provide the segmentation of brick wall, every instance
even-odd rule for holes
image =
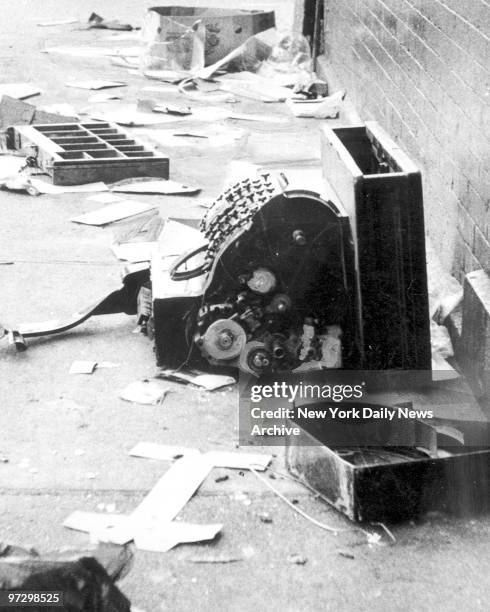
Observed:
[[[376,119],[420,166],[423,173],[427,231],[445,267],[459,275],[483,267],[490,271],[490,205],[488,189],[489,183],[489,122],[490,6],[483,0],[325,0],[325,43],[327,60],[338,81],[346,87],[363,120]]]

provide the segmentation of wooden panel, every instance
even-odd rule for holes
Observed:
[[[99,123],[75,123],[17,126],[11,129],[11,140],[18,149],[26,149],[33,146],[37,147],[38,164],[53,178],[53,183],[57,185],[73,185],[101,181],[110,183],[129,178],[147,176],[169,178],[169,158],[154,151],[147,149],[144,145],[128,135],[119,128],[108,123]]]
[[[369,369],[383,369],[396,368],[431,370],[430,337],[425,249],[425,238],[421,175],[408,157],[375,123],[365,127],[335,128],[324,127],[322,157],[324,174],[349,214],[355,246],[358,292],[357,301],[359,326],[358,339],[362,367]]]
[[[468,274],[465,278],[462,319],[463,323],[462,327],[461,342],[456,356],[467,374],[477,395],[489,406],[490,402],[490,276],[483,270],[478,270]]]

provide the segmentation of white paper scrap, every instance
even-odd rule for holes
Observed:
[[[131,520],[139,526],[168,522],[174,519],[194,494],[208,475],[213,466],[200,455],[189,455],[175,461],[131,515]]]
[[[57,20],[41,22],[40,21],[37,25],[40,27],[47,27],[63,25],[67,25],[76,23],[80,20],[74,18],[73,19]]]
[[[224,526],[221,524],[195,524],[173,521],[165,524],[157,524],[153,526],[143,526],[135,531],[134,536],[134,541],[137,549],[155,552],[166,552],[175,546],[182,543],[187,543],[208,541],[214,539]]]
[[[0,97],[6,95],[20,100],[24,99],[41,94],[42,90],[38,87],[32,85],[28,83],[2,83],[0,86]]]
[[[111,249],[114,255],[121,261],[127,261],[131,263],[139,263],[152,260],[154,254],[158,246],[158,242],[128,242],[126,243],[114,243],[111,245]]]
[[[67,528],[88,533],[94,530],[100,530],[125,524],[129,518],[125,515],[105,513],[98,513],[79,511],[75,511],[67,517],[63,523],[63,526]]]
[[[215,390],[223,387],[235,384],[237,382],[233,377],[222,375],[202,374],[195,377],[190,381],[193,384],[204,388],[209,391]]]
[[[45,53],[55,53],[75,57],[89,57],[118,56],[137,57],[141,55],[142,47],[112,48],[105,47],[83,46],[78,47],[74,46],[57,46],[53,47],[46,47],[41,51]]]
[[[85,361],[82,360],[78,361],[74,361],[71,366],[69,372],[71,374],[91,374],[96,370],[97,363],[93,361]]]
[[[339,91],[329,96],[316,100],[307,100],[301,101],[290,99],[286,101],[286,104],[296,117],[315,118],[319,119],[334,118],[339,114],[340,106],[345,96],[345,91]]]
[[[62,115],[69,117],[80,118],[78,112],[71,104],[65,103],[57,103],[55,104],[45,105],[38,107],[40,111],[41,110],[50,113]]]
[[[109,192],[105,192],[107,193],[102,193],[94,195],[87,197],[87,201],[93,201],[101,203],[108,204],[123,201],[123,198]]]
[[[277,115],[254,114],[242,113],[231,113],[229,116],[230,119],[240,120],[247,121],[252,121],[272,123],[289,123],[289,118],[285,116]]]
[[[142,404],[156,405],[161,403],[164,399],[168,391],[168,388],[162,386],[156,382],[152,381],[136,381],[129,384],[119,395],[120,398],[126,401]]]
[[[134,181],[136,182],[116,186],[112,188],[112,192],[135,193],[160,194],[172,195],[170,194],[189,194],[196,193],[201,190],[198,188],[182,184],[172,180],[157,180],[153,181]]]
[[[155,208],[157,206],[130,200],[125,200],[97,210],[87,213],[71,219],[72,222],[76,223],[99,226],[107,224],[126,218],[144,213]]]
[[[157,444],[156,443],[140,442],[129,451],[130,456],[145,458],[149,459],[173,461],[174,459],[190,455],[199,455],[200,451],[196,449],[178,446]]]
[[[127,85],[123,82],[117,81],[101,80],[93,79],[95,80],[80,81],[76,82],[66,83],[66,86],[74,88],[78,88],[92,90],[98,90],[107,88],[118,87],[122,87]]]
[[[272,455],[268,455],[255,453],[243,453],[220,451],[209,451],[202,456],[215,467],[241,469],[248,469],[252,468],[258,471],[264,471],[272,460]]]
[[[20,169],[25,165],[25,156],[4,155],[0,155],[0,179],[5,179],[13,176],[19,173]]]
[[[95,94],[89,97],[88,100],[89,103],[101,103],[108,102],[114,100],[120,100],[121,96],[117,94],[103,93],[98,93],[100,94]]]
[[[45,181],[31,177],[29,177],[29,182],[41,193],[57,195],[56,194],[70,193],[99,192],[108,191],[108,188],[106,184],[102,182],[91,183],[79,185],[68,186],[54,185]]]

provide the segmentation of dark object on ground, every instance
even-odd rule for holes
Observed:
[[[15,609],[33,612],[46,612],[47,610],[73,612],[130,612],[130,602],[113,583],[128,573],[132,559],[132,554],[129,548],[103,545],[91,550],[54,552],[41,556],[33,549],[28,550],[15,546],[0,546],[0,589],[13,589],[35,591],[63,591],[63,607],[19,607]]]
[[[130,31],[138,29],[129,24],[122,23],[118,20],[110,20],[108,21],[103,18],[95,13],[92,13],[89,18],[88,23],[88,29],[106,29],[122,31]]]

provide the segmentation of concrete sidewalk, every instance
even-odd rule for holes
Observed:
[[[488,594],[490,517],[451,518],[437,514],[394,528],[397,545],[368,546],[365,535],[346,519],[293,482],[277,478],[271,482],[313,517],[342,531],[336,537],[299,517],[250,473],[215,469],[181,515],[187,521],[225,523],[221,538],[206,545],[183,545],[165,554],[136,552],[135,567],[119,586],[136,607],[149,611],[267,611],[469,611],[487,609]],[[0,540],[34,546],[40,551],[86,544],[87,536],[64,529],[61,522],[74,510],[97,510],[100,503],[115,504],[118,513],[132,510],[168,467],[166,463],[128,457],[128,450],[141,440],[203,449],[236,450],[238,401],[235,389],[209,393],[169,383],[171,391],[162,406],[140,406],[118,400],[118,392],[132,381],[153,376],[156,364],[149,339],[131,333],[135,323],[131,317],[115,315],[94,319],[65,335],[32,341],[27,352],[18,354],[2,340],[0,344],[0,455],[9,461],[0,464]],[[0,322],[14,322],[52,319],[77,310],[117,283],[121,266],[109,252],[110,231],[69,223],[71,217],[101,206],[86,200],[86,194],[31,197],[0,191],[0,262],[13,261],[14,265],[0,265]],[[129,101],[149,82],[101,59],[72,58],[39,53],[46,44],[99,44],[110,32],[72,30],[73,26],[38,28],[38,21],[74,17],[86,19],[91,11],[137,23],[144,7],[156,2],[119,0],[110,3],[42,2],[4,0],[0,52],[3,82],[29,81],[41,86],[46,93],[31,101],[38,105],[67,101],[79,108],[87,106],[87,92],[63,86],[67,80],[102,78],[127,80],[124,96]],[[253,103],[235,104],[237,112],[281,113],[290,119],[283,125],[235,124],[250,131],[257,153],[283,154],[276,142],[288,140],[292,150],[318,148],[317,124],[292,119],[285,108]],[[227,160],[240,153],[223,150],[211,156],[169,151],[172,179],[203,186],[202,197],[212,198],[220,191]],[[158,203],[161,215],[199,218],[203,210],[192,197],[143,196],[137,199]],[[67,374],[74,359],[116,362],[121,367],[96,371],[91,377]],[[241,560],[224,564],[194,564],[200,556],[233,557]],[[284,450],[276,447],[272,470],[284,471]],[[294,553],[308,558],[305,565],[291,564],[287,558]],[[258,514],[268,511],[273,523],[263,523]],[[227,474],[230,479],[216,483],[216,476]]]

